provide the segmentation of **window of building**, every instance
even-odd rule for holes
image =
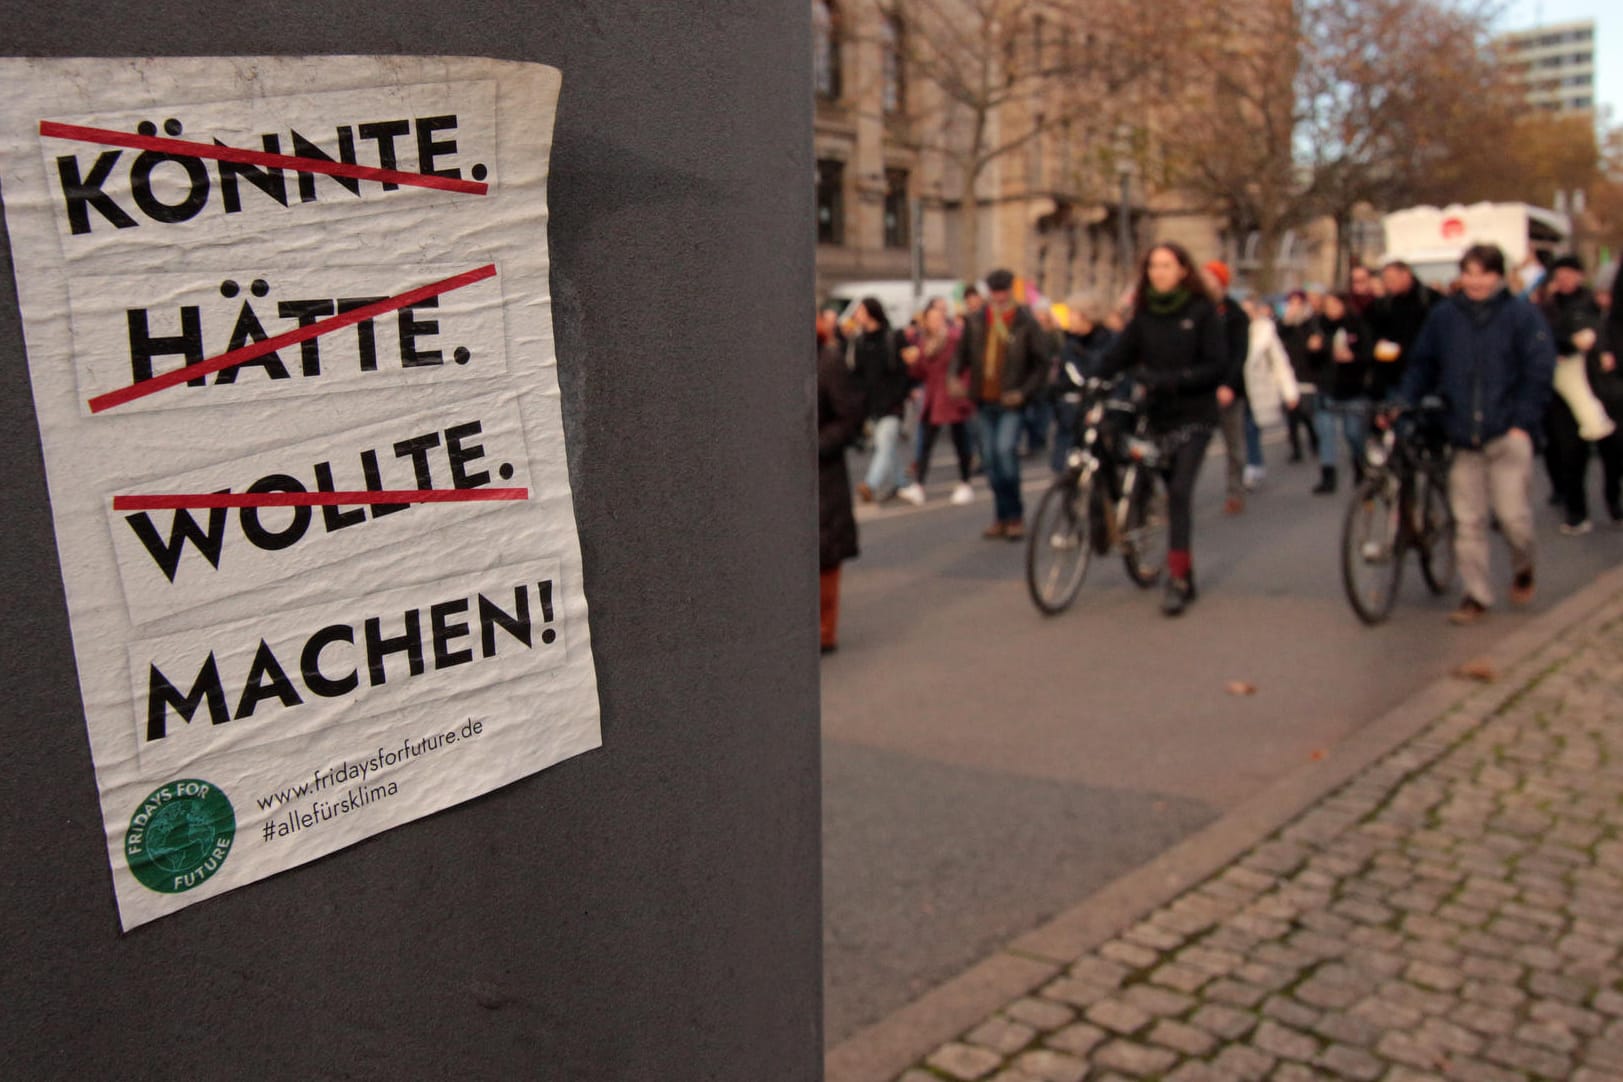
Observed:
[[[820,244],[840,245],[844,243],[844,162],[820,158],[817,162],[816,187],[817,238]]]
[[[906,249],[910,243],[909,187],[909,171],[898,169],[887,169],[885,175],[886,183],[883,206],[883,244],[888,249]]]
[[[881,99],[883,111],[887,116],[899,114],[905,109],[905,28],[899,17],[887,16],[883,22],[881,32],[882,64],[882,90]]]
[[[837,5],[829,0],[813,0],[814,57],[814,75],[816,92],[819,97],[831,101],[838,100],[841,94],[841,72],[839,11]]]

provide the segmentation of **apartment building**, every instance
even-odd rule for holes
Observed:
[[[1507,69],[1517,77],[1523,86],[1527,104],[1534,109],[1564,113],[1593,111],[1595,104],[1595,24],[1592,19],[1540,26],[1503,35],[1497,41]]]

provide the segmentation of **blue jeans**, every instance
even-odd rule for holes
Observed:
[[[1264,466],[1260,430],[1247,400],[1243,418],[1246,459],[1248,465],[1259,468]]]
[[[976,416],[976,429],[982,461],[994,499],[996,520],[1004,523],[1019,522],[1024,518],[1020,488],[1020,464],[1018,454],[1018,444],[1024,416],[1022,409],[1010,409],[994,403],[982,403]]]
[[[1366,423],[1362,408],[1364,404],[1361,400],[1336,400],[1320,394],[1314,416],[1314,425],[1318,437],[1320,465],[1332,469],[1337,461],[1336,427],[1339,420],[1352,460],[1357,462],[1362,453]]]
[[[875,420],[873,424],[873,452],[865,478],[867,485],[873,490],[876,499],[885,499],[907,483],[904,459],[899,453],[902,420],[901,416],[885,416]]]

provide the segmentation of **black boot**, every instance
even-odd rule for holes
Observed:
[[[1336,466],[1322,466],[1321,471],[1321,481],[1311,490],[1314,495],[1333,494],[1336,490],[1337,485]]]
[[[1171,577],[1167,579],[1161,607],[1163,614],[1170,617],[1182,614],[1195,597],[1195,592],[1192,577],[1182,579]]]

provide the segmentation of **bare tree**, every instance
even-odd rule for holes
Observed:
[[[1327,213],[1344,225],[1360,201],[1391,208],[1425,200],[1483,173],[1512,125],[1507,82],[1487,46],[1487,12],[1450,0],[1263,0],[1228,10],[1194,8],[1185,23],[1194,29],[1187,48],[1193,77],[1180,106],[1186,119],[1163,126],[1178,180],[1238,229],[1255,231],[1259,239],[1258,287],[1271,289],[1283,233]]]
[[[980,183],[991,166],[1064,129],[1077,139],[1097,139],[1109,110],[1102,107],[1154,67],[1172,43],[1153,28],[1153,11],[1169,0],[969,0],[878,0],[880,15],[890,22],[889,41],[898,44],[910,84],[929,93],[911,95],[905,129],[916,149],[937,153],[951,166],[947,180],[961,209],[960,265],[970,274],[979,264]]]

